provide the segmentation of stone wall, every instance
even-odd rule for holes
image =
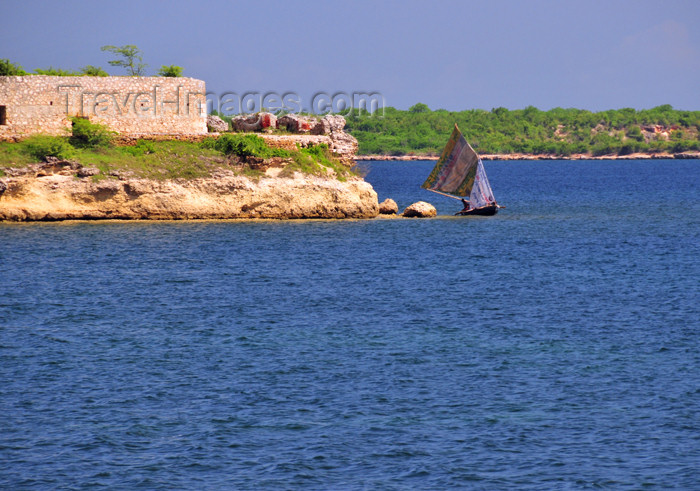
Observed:
[[[204,81],[190,78],[152,77],[66,77],[33,75],[29,76],[0,76],[0,125],[0,140],[13,140],[39,133],[55,135],[66,135],[71,125],[71,116],[80,116],[105,124],[113,130],[124,136],[173,135],[198,135],[207,133]]]

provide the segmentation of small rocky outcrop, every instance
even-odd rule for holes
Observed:
[[[423,218],[434,217],[438,214],[435,208],[432,204],[422,201],[419,201],[410,205],[404,210],[403,215],[405,217],[414,217]]]
[[[278,138],[279,141],[294,139],[303,147],[311,144],[326,143],[333,153],[345,160],[349,165],[353,162],[359,147],[356,139],[344,131],[346,122],[344,117],[339,115],[327,115],[319,120],[304,117],[294,114],[288,114],[277,119],[272,113],[258,113],[250,115],[239,115],[233,118],[232,122],[234,130],[248,132],[263,132],[266,137]],[[283,128],[296,135],[278,135],[270,134],[271,129],[276,127]],[[280,148],[287,147],[284,145],[272,145]],[[294,149],[294,144],[290,147]]]
[[[10,177],[43,177],[57,174],[62,175],[75,175],[76,171],[80,171],[83,167],[79,162],[68,160],[63,160],[56,157],[46,156],[44,162],[34,164],[30,164],[25,167],[13,168],[8,168],[4,170],[6,175]]]
[[[329,115],[325,116],[320,120],[316,124],[311,130],[311,134],[318,135],[329,135],[332,141],[332,149],[336,154],[343,155],[355,155],[359,147],[356,139],[351,135],[344,131],[346,121],[344,117],[339,115]]]
[[[288,114],[283,116],[277,120],[277,124],[278,128],[284,128],[291,132],[298,133],[302,133],[309,132],[312,126],[311,122],[307,119],[299,116],[295,114]]]
[[[332,148],[333,152],[339,155],[355,155],[357,152],[359,147],[358,142],[353,136],[343,131],[339,131],[337,132],[333,132],[330,136],[333,143]]]
[[[685,151],[687,152],[677,153],[673,155],[673,158],[678,159],[699,159],[700,157],[700,152],[698,151]]]
[[[228,131],[228,123],[219,117],[214,115],[207,115],[207,127],[209,132],[223,132]]]
[[[81,178],[94,176],[100,173],[100,169],[99,169],[95,167],[80,167],[82,168],[78,169],[76,175]]]
[[[234,129],[238,131],[259,131],[277,127],[277,117],[271,113],[264,112],[248,115],[240,115],[235,117],[232,121]]]
[[[346,124],[344,116],[328,114],[318,121],[316,125],[312,129],[312,134],[323,135],[330,135],[334,132],[342,132]]]
[[[398,214],[398,206],[394,200],[388,198],[379,204],[379,213],[385,215]]]

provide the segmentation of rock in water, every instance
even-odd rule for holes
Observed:
[[[394,200],[388,198],[382,202],[379,206],[379,213],[388,215],[393,214],[398,214],[398,206]]]
[[[212,115],[207,115],[207,127],[210,132],[223,132],[228,131],[228,123],[219,117]]]
[[[423,201],[419,201],[410,205],[404,210],[403,215],[405,217],[420,217],[418,218],[434,217],[438,214],[434,206],[429,203]]]

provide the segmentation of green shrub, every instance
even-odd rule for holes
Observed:
[[[8,59],[0,59],[0,76],[21,76],[26,75],[26,71],[19,65],[13,63]]]
[[[74,149],[70,144],[65,137],[57,137],[45,135],[36,135],[26,140],[24,144],[30,156],[43,161],[47,157],[55,157],[61,159],[68,159],[74,156]]]
[[[88,148],[105,147],[110,145],[116,133],[110,130],[105,126],[101,124],[91,122],[85,118],[74,117],[72,120],[72,136],[70,141],[74,146],[79,147]]]
[[[348,175],[358,175],[355,170],[345,165],[334,156],[329,148],[325,143],[304,148],[300,148],[295,152],[291,152],[292,163],[286,166],[281,175],[284,177],[292,176],[294,172],[323,176],[328,174],[328,169],[334,170],[336,176],[339,181],[345,181]]]
[[[319,144],[304,148],[300,148],[299,151],[301,153],[307,155],[311,157],[316,161],[327,167],[334,167],[336,164],[336,160],[333,156],[332,153],[327,144]]]
[[[122,151],[130,155],[135,156],[139,156],[156,153],[155,145],[151,142],[140,138],[134,146],[122,147]]]
[[[202,144],[207,148],[213,148],[227,155],[234,155],[242,157],[246,157],[250,156],[262,158],[279,157],[288,157],[290,152],[280,149],[274,149],[269,147],[263,138],[257,136],[252,134],[223,134],[217,139],[208,139]]]
[[[58,76],[77,76],[82,75],[78,72],[56,68],[50,67],[46,69],[38,69],[40,68],[35,69],[35,73],[39,75]]]
[[[183,77],[183,68],[179,66],[173,65],[162,65],[157,74],[158,76],[167,77]]]
[[[314,158],[306,152],[300,152],[295,152],[292,158],[293,162],[285,167],[283,176],[291,176],[296,171],[306,174],[319,174],[322,170],[322,168]]]
[[[631,139],[635,140],[638,142],[643,142],[644,138],[640,128],[638,125],[632,125],[634,126],[630,126],[627,130],[627,137]]]
[[[100,67],[90,65],[81,68],[81,74],[88,76],[93,76],[106,77],[110,75]]]

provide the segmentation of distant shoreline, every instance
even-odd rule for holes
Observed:
[[[675,154],[669,153],[636,153],[625,155],[611,155],[593,156],[589,154],[576,154],[568,156],[563,156],[548,154],[485,154],[480,156],[484,160],[504,160],[508,161],[515,160],[638,160],[661,159],[700,159],[700,152],[684,152]],[[431,160],[438,160],[439,156],[435,155],[404,155],[400,156],[378,155],[355,155],[354,161],[368,161],[372,160],[383,161],[408,161]]]

